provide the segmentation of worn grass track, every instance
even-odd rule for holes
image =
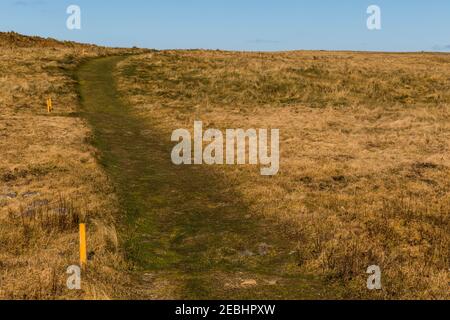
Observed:
[[[140,276],[136,289],[131,291],[134,298],[229,299],[307,299],[336,297],[336,291],[329,288],[319,279],[301,274],[296,265],[295,257],[292,253],[292,243],[267,222],[263,222],[248,215],[246,207],[238,195],[228,188],[226,181],[222,181],[207,168],[202,166],[180,167],[173,165],[170,159],[170,137],[163,137],[153,130],[150,123],[139,118],[120,98],[115,88],[113,71],[117,63],[126,57],[110,57],[90,61],[83,65],[78,72],[83,114],[93,128],[95,145],[101,152],[100,161],[115,185],[123,211],[123,223],[122,238],[127,255],[138,267]]]

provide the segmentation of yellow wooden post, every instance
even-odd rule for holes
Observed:
[[[80,244],[80,265],[81,267],[85,267],[87,262],[87,258],[86,239],[86,226],[83,222],[82,224],[80,224],[79,232]]]
[[[49,113],[51,113],[53,111],[52,100],[53,99],[49,98],[47,100],[47,108]]]

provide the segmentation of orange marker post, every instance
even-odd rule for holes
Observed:
[[[86,239],[86,226],[83,222],[83,224],[80,224],[79,232],[80,244],[80,267],[84,268],[86,266],[87,262],[87,258]]]
[[[53,99],[49,98],[47,100],[47,108],[49,113],[51,113],[53,110],[52,100]]]

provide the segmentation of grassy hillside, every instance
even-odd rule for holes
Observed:
[[[207,128],[278,128],[281,132],[281,169],[278,175],[270,178],[260,176],[258,166],[232,166],[212,167],[230,189],[236,190],[248,206],[253,219],[269,221],[289,235],[291,248],[297,258],[299,272],[324,275],[331,283],[341,283],[352,298],[448,298],[450,181],[450,56],[445,54],[395,54],[320,52],[253,53],[189,51],[168,51],[132,57],[122,62],[117,73],[119,89],[138,115],[169,140],[172,131],[179,128],[192,128],[194,120],[202,120]],[[383,291],[370,293],[366,288],[366,268],[374,264],[380,266],[383,272]]]
[[[149,51],[114,49],[0,32],[0,248],[0,299],[96,299],[123,298],[232,297],[237,291],[250,298],[268,292],[280,297],[314,297],[341,296],[353,298],[449,298],[450,202],[450,54],[408,54],[329,52],[246,53],[213,51]],[[262,177],[258,166],[199,166],[174,168],[169,161],[172,131],[179,128],[192,129],[195,120],[201,120],[207,128],[280,128],[281,166],[278,176]],[[78,223],[88,224],[89,267],[83,275],[83,291],[70,291],[66,289],[67,267],[78,263]],[[366,288],[366,268],[378,264],[382,270],[383,291],[369,292]],[[138,222],[130,234],[116,231],[126,211],[136,210],[144,214],[134,221]],[[166,274],[145,273],[133,278],[134,264],[124,256],[138,257]],[[128,53],[135,55],[107,60],[92,68],[78,69],[85,60]],[[75,71],[100,84],[96,87],[76,82]],[[83,119],[86,105],[98,111],[91,116],[91,129]],[[54,112],[47,113],[46,98],[53,98]],[[91,99],[80,102],[80,92]],[[92,71],[101,70],[103,77],[97,77]],[[109,102],[98,107],[97,100]],[[263,254],[257,253],[263,243]],[[118,60],[118,68],[110,70]]]
[[[71,73],[83,59],[122,53],[118,50],[68,43],[34,37],[30,38],[13,33],[0,33],[0,146],[2,153],[0,160],[0,270],[0,299],[107,298],[121,294],[121,284],[126,278],[116,271],[124,268],[124,263],[118,248],[117,236],[114,223],[117,213],[116,198],[106,176],[95,160],[96,150],[89,145],[90,130],[77,114],[79,106],[76,82],[71,77]],[[68,292],[66,285],[66,267],[78,263],[78,222],[87,222],[89,249],[91,258],[89,270],[83,277],[83,292]],[[53,99],[54,113],[47,113],[46,100],[49,96]]]

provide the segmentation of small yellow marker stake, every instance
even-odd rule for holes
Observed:
[[[51,113],[53,110],[52,100],[53,99],[49,98],[47,100],[47,108],[49,113]]]
[[[80,242],[80,265],[83,269],[86,266],[87,260],[86,239],[86,225],[84,224],[80,224],[79,232]]]

